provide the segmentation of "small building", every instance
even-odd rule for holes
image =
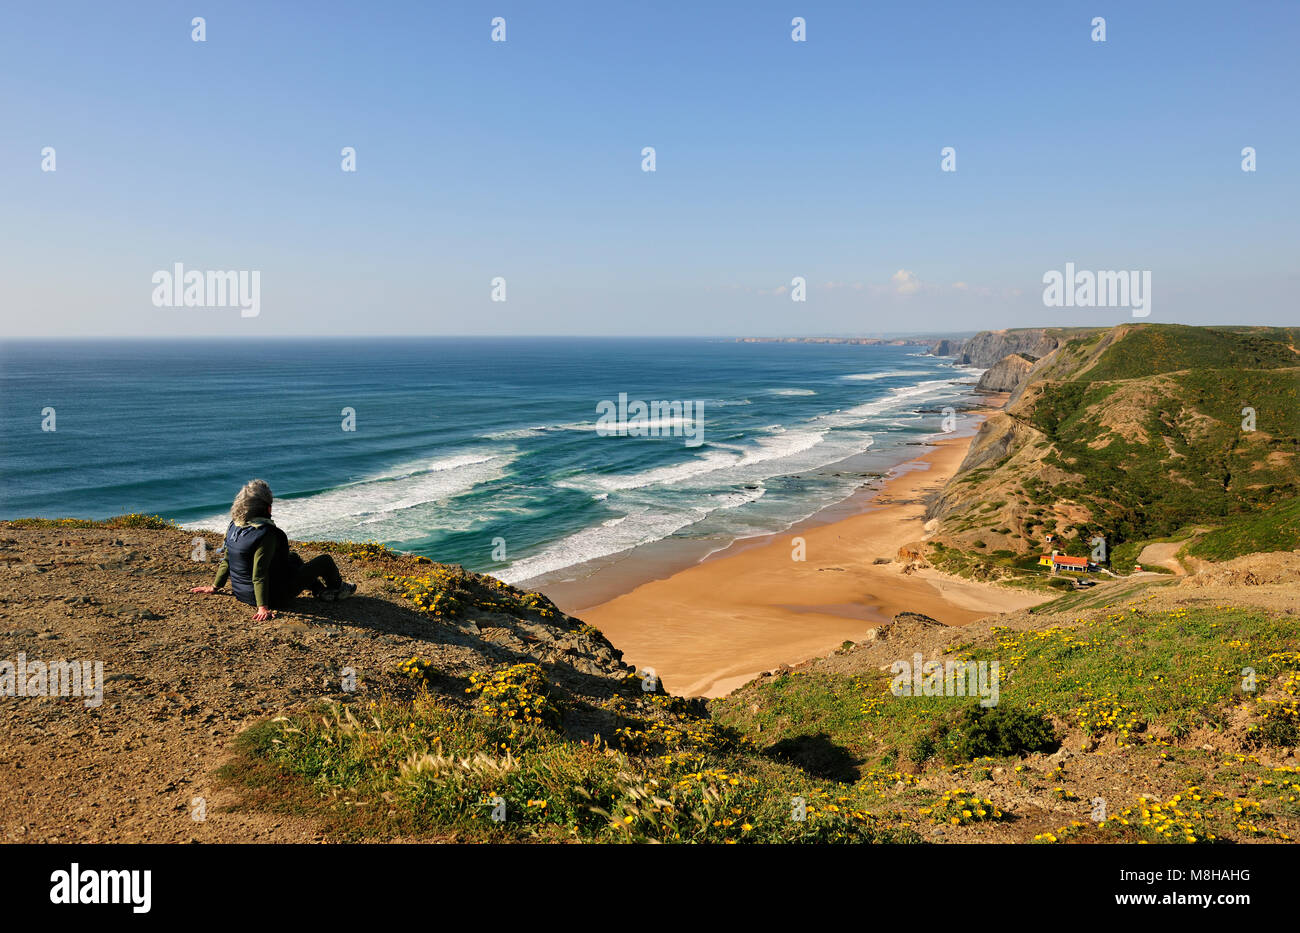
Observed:
[[[1051,554],[1040,555],[1039,564],[1045,566],[1051,567],[1053,572],[1062,571],[1081,572],[1079,573],[1094,572],[1098,569],[1097,565],[1086,558],[1063,555],[1054,550]]]

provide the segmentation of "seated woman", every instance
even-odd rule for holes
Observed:
[[[310,590],[313,596],[334,600],[353,595],[357,585],[344,582],[330,555],[321,555],[306,562],[290,551],[287,535],[271,521],[272,493],[265,481],[255,479],[244,485],[231,506],[231,521],[225,534],[225,556],[219,565],[213,585],[194,587],[190,592],[209,594],[217,592],[229,578],[234,597],[258,609],[252,619],[262,621],[274,617],[272,606],[282,607],[304,590]]]

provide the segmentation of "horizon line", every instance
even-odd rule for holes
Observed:
[[[1102,329],[1121,326],[1179,326],[1213,328],[1240,328],[1247,327],[1293,329],[1300,325],[1235,323],[1190,324],[1182,322],[1123,321],[1112,324],[1082,325],[1033,325],[994,327],[980,329],[921,332],[762,334],[551,334],[457,334],[421,333],[304,335],[294,334],[233,335],[225,334],[110,335],[106,334],[64,335],[0,335],[0,342],[35,341],[113,341],[214,340],[245,341],[291,340],[305,341],[413,339],[481,340],[488,339],[625,340],[774,340],[941,339],[956,337],[969,337],[982,332],[1049,329],[1072,330]]]

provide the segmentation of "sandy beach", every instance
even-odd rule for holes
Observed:
[[[897,468],[861,513],[830,523],[742,542],[707,560],[582,611],[581,618],[600,629],[638,668],[653,668],[671,693],[688,696],[722,696],[763,672],[829,653],[846,640],[861,640],[868,631],[903,611],[918,612],[956,626],[988,615],[1033,606],[1044,599],[1034,594],[955,578],[927,568],[904,575],[897,553],[900,546],[924,538],[924,497],[940,488],[956,471],[972,439],[968,437],[938,441],[932,451]],[[800,538],[804,560],[797,560]]]

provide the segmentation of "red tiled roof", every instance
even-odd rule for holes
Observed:
[[[1063,555],[1056,555],[1053,559],[1056,563],[1068,566],[1083,567],[1087,567],[1089,561],[1085,558],[1080,558]]]

